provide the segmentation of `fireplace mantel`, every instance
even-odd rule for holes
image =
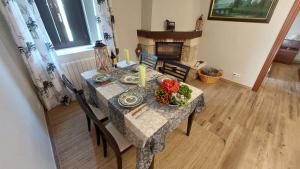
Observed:
[[[174,31],[176,32],[164,31],[153,31],[141,30],[137,30],[137,36],[140,37],[148,38],[153,39],[167,39],[182,40],[186,40],[191,39],[198,38],[202,36],[202,32],[192,31],[186,32],[182,32]]]

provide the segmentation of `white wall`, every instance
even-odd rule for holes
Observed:
[[[295,57],[294,61],[299,62],[300,62],[300,53],[299,51],[296,57]]]
[[[151,1],[143,0],[142,7],[142,20],[142,28],[146,30],[157,31],[163,31],[166,18],[167,19],[176,22],[176,26],[175,31],[193,31],[195,28],[195,24],[197,19],[201,14],[200,6],[201,2],[200,0],[184,0],[186,1],[178,0],[151,0]],[[153,10],[149,10],[150,7]],[[152,1],[152,5],[151,2]]]
[[[300,40],[300,15],[299,13],[293,24],[287,36],[289,38]]]
[[[151,30],[152,18],[152,8],[153,0],[142,0],[141,9],[141,29],[146,30]]]
[[[294,60],[294,61],[299,62],[300,62],[300,50],[297,55]]]
[[[2,15],[0,15],[0,74],[1,78],[0,87],[0,154],[0,169],[56,169],[51,146],[43,110],[33,90],[33,88],[29,81],[29,77],[26,73],[23,63],[6,25]]]
[[[299,13],[292,26],[287,36],[288,39],[294,39],[300,41],[300,13]],[[296,57],[295,56],[295,61],[300,62],[300,51]]]
[[[287,16],[293,4],[294,0],[285,0],[283,1],[279,1],[272,18],[269,24],[257,23],[228,22],[222,21],[214,21],[210,20],[205,22],[204,30],[200,45],[199,54],[199,59],[207,61],[211,65],[224,70],[225,78],[247,86],[252,87],[264,63]],[[209,13],[210,0],[201,0],[201,10],[207,17],[208,11]],[[232,73],[235,72],[241,74],[241,78],[233,78]]]
[[[124,55],[123,49],[128,47],[132,59],[136,59],[135,49],[136,49],[138,42],[136,30],[137,32],[137,29],[141,29],[141,0],[112,0],[112,6],[114,13],[116,21],[115,26],[116,24],[116,28],[117,36],[118,46],[120,49],[120,53],[121,59]]]

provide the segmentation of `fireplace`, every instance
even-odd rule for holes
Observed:
[[[195,68],[195,64],[198,60],[198,51],[200,39],[202,35],[202,31],[198,31],[180,32],[176,31],[172,32],[166,31],[155,31],[141,30],[137,30],[137,34],[139,42],[141,46],[142,50],[149,52],[147,53],[155,54],[161,60],[156,64],[159,70],[163,65],[163,60],[174,60],[179,62],[192,68],[188,76],[193,78],[192,79],[198,78],[198,68]]]
[[[167,60],[175,60],[187,65],[194,65],[197,60],[198,54],[199,43],[202,32],[193,31],[187,32],[180,32],[176,31],[172,32],[166,31],[157,31],[137,30],[138,39],[142,49],[150,53],[158,56],[160,61]],[[163,62],[158,62],[161,63]]]
[[[181,59],[182,52],[183,42],[156,42],[155,45],[155,54],[158,58],[158,60],[173,60],[180,61]]]

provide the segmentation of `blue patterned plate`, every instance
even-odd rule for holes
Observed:
[[[133,84],[138,84],[139,82],[139,76],[136,74],[132,74],[130,75],[124,75],[123,78],[122,76],[120,80],[122,83]]]
[[[132,67],[132,71],[137,72],[139,72],[139,66],[141,65],[137,64]],[[148,69],[150,68],[146,65],[145,64],[146,69]]]
[[[103,82],[108,81],[111,77],[112,76],[106,73],[99,73],[95,75],[91,78],[96,82],[101,82],[99,83]]]
[[[143,96],[141,94],[133,92],[127,92],[122,94],[121,94],[118,99],[118,102],[121,106],[131,108],[131,107],[135,107],[139,105],[143,102]]]
[[[164,75],[159,77],[158,76],[157,81],[160,85],[163,81],[168,79],[169,80],[177,80],[175,77],[166,75]]]

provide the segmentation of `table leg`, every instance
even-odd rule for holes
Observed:
[[[191,129],[194,117],[195,113],[195,109],[190,116],[188,118],[187,132],[186,135],[189,136],[190,134]]]
[[[154,165],[155,157],[153,154],[153,158],[150,166],[149,169],[154,169]]]

